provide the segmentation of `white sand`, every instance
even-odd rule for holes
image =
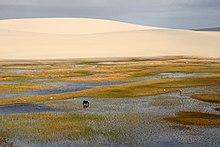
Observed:
[[[0,20],[0,59],[50,59],[73,58],[119,57],[146,57],[159,56],[182,55],[209,57],[220,57],[220,32],[199,32],[183,30],[165,29],[124,23],[106,20],[88,19],[63,19],[65,18],[47,19],[28,19],[6,20]]]

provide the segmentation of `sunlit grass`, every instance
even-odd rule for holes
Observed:
[[[84,137],[88,135],[92,135],[92,127],[89,122],[92,121],[99,121],[103,118],[102,117],[97,115],[85,115],[69,113],[69,114],[65,113],[61,114],[43,113],[31,113],[33,114],[11,115],[1,115],[0,118],[1,121],[0,126],[3,130],[7,131],[10,138],[17,138],[29,140],[40,141],[47,141],[65,139],[76,139],[80,137]]]
[[[0,81],[12,81],[21,80],[25,80],[25,77],[22,75],[12,74],[4,73],[0,73]]]
[[[69,99],[73,98],[87,96],[85,97],[107,98],[119,98],[138,97],[155,95],[176,92],[173,88],[188,87],[203,86],[220,85],[220,81],[213,78],[190,77],[188,78],[164,79],[155,80],[151,80],[140,82],[135,82],[116,85],[110,86],[102,86],[76,92],[73,92],[57,94],[48,95],[36,96],[21,97],[17,98],[5,99],[0,101],[0,105],[14,104],[23,103],[33,103],[47,101],[52,100],[56,100]]]
[[[153,84],[154,86],[164,88],[185,88],[189,87],[204,86],[216,85],[220,85],[220,81],[218,80],[206,78],[190,77],[188,78],[171,79],[160,80],[162,81],[154,84]]]
[[[46,85],[34,83],[24,83],[20,84],[10,84],[0,85],[0,91],[9,92],[21,92],[33,90],[40,90],[51,89],[56,88],[56,86],[50,85]]]
[[[0,146],[4,146],[1,144],[5,144],[7,141],[8,133],[6,131],[0,130]]]
[[[128,76],[129,78],[129,74],[121,74],[123,73],[119,74],[118,73],[114,74],[107,74],[100,76],[88,77],[84,78],[86,77],[69,78],[63,79],[64,81],[73,82],[96,82],[111,81],[118,81],[126,79]]]
[[[206,102],[215,103],[220,103],[220,94],[194,94],[196,95],[192,95],[191,97],[198,100]]]
[[[130,81],[123,84],[108,86],[102,86],[76,92],[60,93],[56,94],[32,96],[25,96],[0,100],[0,106],[5,105],[25,103],[33,103],[51,101],[45,104],[47,107],[55,109],[72,109],[77,108],[81,109],[82,105],[66,102],[54,101],[80,97],[103,98],[132,98],[156,95],[177,92],[179,88],[220,85],[220,65],[218,60],[204,60],[188,58],[160,58],[162,59],[142,60],[132,60],[116,62],[94,62],[86,61],[76,63],[72,61],[52,62],[43,63],[43,62],[28,64],[13,64],[2,67],[14,70],[22,68],[38,69],[40,71],[20,74],[14,73],[0,73],[0,81],[11,81],[37,79],[48,79],[56,81],[82,82],[122,81],[126,80]],[[68,113],[34,113],[30,114],[8,115],[0,115],[0,143],[2,138],[18,138],[26,140],[31,140],[43,142],[46,141],[68,139],[74,139],[93,135],[98,133],[102,135],[107,136],[114,141],[119,139],[124,140],[138,132],[133,132],[131,125],[140,125],[144,123],[148,120],[154,120],[162,122],[160,116],[154,116],[139,114],[126,114],[114,117],[105,117],[87,114],[87,115]],[[181,111],[174,116],[165,118],[168,121],[183,125],[210,126],[220,126],[220,115],[197,112],[189,112]],[[191,77],[177,78],[170,78],[135,82],[134,78],[145,77],[162,73],[177,73],[175,72],[186,73],[193,73],[204,72],[209,74]],[[53,87],[34,83],[27,84],[18,84],[0,85],[0,91],[19,91],[46,89]],[[177,99],[168,99],[156,99],[150,104],[156,107],[173,107],[181,105],[181,101]],[[192,97],[203,101],[219,103],[219,94],[207,94],[203,95],[195,95]],[[114,123],[122,121],[126,125],[121,126]],[[95,124],[95,130],[91,124]],[[79,64],[84,66],[75,67]],[[220,108],[215,108],[218,112]],[[91,66],[98,65],[94,68]],[[102,76],[94,76],[98,74]],[[125,134],[129,136],[121,135]]]
[[[219,126],[220,124],[220,115],[206,113],[198,112],[191,112],[181,111],[176,114],[177,116],[172,117],[168,117],[164,119],[172,122],[174,122],[179,123],[187,125],[191,125],[204,126]]]
[[[15,73],[1,73],[0,76],[0,81],[16,81],[21,80],[38,79],[55,79],[71,77],[81,77],[85,76],[92,75],[92,73],[88,71],[84,70],[63,69],[62,68],[60,69],[52,69],[40,71],[34,72],[30,72],[21,74]],[[14,69],[15,71],[17,70],[15,69]]]
[[[114,81],[118,81],[130,79],[134,79],[138,77],[144,77],[152,75],[156,75],[160,73],[181,72],[187,73],[200,72],[205,72],[210,74],[194,76],[195,77],[176,78],[172,78],[153,80],[149,80],[138,82],[133,81],[133,82],[110,86],[102,86],[76,92],[72,92],[37,96],[32,96],[13,98],[5,99],[0,101],[0,105],[16,104],[21,103],[33,103],[53,100],[57,100],[68,99],[85,96],[85,97],[108,98],[117,98],[138,97],[155,95],[168,93],[175,92],[180,88],[194,87],[199,86],[207,86],[220,85],[220,66],[218,60],[210,59],[211,60],[206,59],[175,57],[164,57],[164,58],[148,60],[139,60],[129,59],[126,61],[115,62],[115,61],[110,64],[102,64],[106,62],[83,61],[87,63],[85,66],[74,68],[77,62],[73,61],[51,62],[48,61],[45,63],[38,62],[32,65],[27,65],[35,67],[37,66],[41,67],[48,66],[52,66],[57,68],[47,68],[41,71],[37,72],[21,74],[11,74],[13,75],[1,74],[0,79],[3,77],[8,78],[12,77],[25,80],[28,79],[49,78],[50,80],[59,81],[80,82],[91,82]],[[33,89],[36,88],[31,86],[27,87],[19,86],[14,89],[24,89],[26,88]],[[100,74],[105,76],[91,76],[89,75]],[[95,65],[98,66],[95,68],[90,68]],[[25,65],[17,65],[25,67],[26,66]],[[82,61],[77,63],[84,63]],[[12,64],[14,68],[16,65]],[[11,89],[6,87],[5,89]]]
[[[144,83],[133,83],[123,84],[111,86],[107,86],[99,87],[91,89],[85,90],[85,96],[100,98],[121,98],[138,97],[155,95],[167,93],[174,92],[176,91],[171,89],[164,90],[164,88],[160,88],[154,87],[143,82]]]

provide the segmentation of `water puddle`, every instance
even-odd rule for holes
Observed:
[[[202,73],[198,72],[200,73],[187,73],[176,72],[172,73],[161,73],[157,75],[151,76],[149,76],[137,78],[130,80],[128,81],[139,81],[152,80],[156,80],[166,78],[180,78],[189,77],[201,75],[209,74],[211,73],[200,72]]]
[[[96,87],[101,86],[105,86],[121,84],[124,82],[98,82],[94,83],[80,82],[61,82],[57,81],[53,82],[44,81],[43,84],[49,84],[47,85],[57,86],[58,88],[46,90],[36,90],[24,92],[15,93],[11,92],[7,93],[8,92],[3,93],[3,95],[1,95],[0,99],[13,98],[13,97],[30,96],[45,95],[52,94],[56,94],[70,92],[74,92],[79,91]]]
[[[50,108],[45,106],[34,104],[12,104],[14,105],[0,106],[0,113],[3,114],[19,114],[24,113],[22,114],[27,113],[25,114],[32,113],[48,112],[57,112],[60,110]]]

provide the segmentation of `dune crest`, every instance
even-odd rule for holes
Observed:
[[[155,27],[150,27],[139,25],[120,22],[114,21],[97,19],[79,18],[35,18],[33,19],[17,19],[1,20],[0,23],[0,29],[4,29],[17,31],[26,32],[40,33],[55,34],[85,34],[104,33],[111,32],[126,31],[137,30],[156,29],[160,29]]]
[[[220,57],[220,32],[206,32],[170,29],[163,29],[137,25],[130,24],[112,21],[92,19],[69,19],[65,18],[47,19],[42,19],[0,20],[0,59],[54,59],[77,58],[117,57],[144,57],[161,56],[182,55],[208,57]],[[51,22],[46,25],[41,25],[47,22]],[[79,26],[83,24],[86,26]]]

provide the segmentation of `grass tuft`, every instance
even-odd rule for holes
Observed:
[[[12,138],[16,138],[45,142],[43,141],[48,141],[62,139],[75,139],[83,136],[84,137],[90,135],[92,135],[92,126],[88,125],[90,121],[99,121],[101,120],[101,116],[95,115],[86,115],[70,113],[59,114],[45,113],[31,113],[33,114],[11,115],[1,115],[0,118],[1,122],[0,127],[4,130],[8,132],[8,136]]]
[[[182,111],[175,114],[178,116],[170,117],[165,118],[165,120],[178,123],[186,125],[190,125],[205,126],[220,126],[220,115],[206,113],[198,112],[192,112]]]
[[[198,100],[211,103],[220,103],[220,94],[195,94],[197,95],[192,95],[191,97]]]

